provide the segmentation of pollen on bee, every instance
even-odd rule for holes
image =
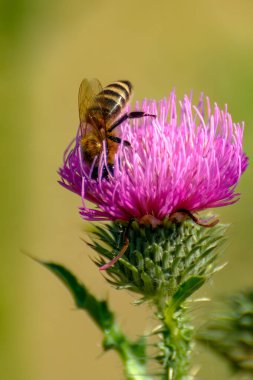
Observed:
[[[93,135],[89,136],[89,135],[82,138],[81,143],[82,151],[84,160],[91,164],[96,156],[100,155],[100,154],[102,150],[102,145],[100,141],[95,137]]]

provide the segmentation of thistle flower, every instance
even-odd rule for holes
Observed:
[[[183,100],[178,102],[178,110],[176,96],[173,91],[169,97],[158,102],[152,101],[144,101],[140,108],[147,113],[158,115],[154,118],[147,118],[123,123],[120,131],[122,139],[129,142],[131,146],[125,146],[121,143],[115,156],[113,172],[109,169],[106,179],[103,174],[106,167],[106,146],[99,159],[98,174],[97,180],[92,178],[92,168],[84,161],[80,146],[81,130],[78,131],[74,147],[66,151],[63,165],[59,170],[62,185],[81,196],[83,203],[79,213],[85,220],[124,221],[128,222],[133,219],[137,220],[139,224],[150,224],[154,227],[162,223],[165,218],[172,217],[178,218],[188,216],[202,210],[234,204],[238,199],[239,194],[235,192],[236,185],[247,166],[248,160],[242,149],[243,129],[243,124],[234,123],[226,107],[223,111],[215,104],[212,110],[208,97],[205,103],[202,95],[198,105],[194,106],[190,98],[185,96]],[[91,201],[95,206],[91,208],[85,202]]]
[[[211,277],[221,267],[216,264],[224,237],[226,226],[220,224],[210,229],[202,228],[214,226],[217,221],[212,220],[202,221],[196,216],[197,212],[216,207],[226,206],[236,202],[239,195],[236,191],[236,186],[248,163],[248,159],[242,149],[243,124],[234,124],[227,108],[220,110],[216,103],[212,109],[209,100],[201,97],[198,105],[194,106],[190,97],[185,96],[182,101],[177,102],[176,96],[173,91],[169,97],[158,102],[152,101],[144,101],[141,106],[136,105],[136,110],[141,110],[147,115],[157,116],[126,121],[117,127],[120,138],[112,141],[120,142],[113,161],[105,141],[101,155],[95,158],[93,163],[85,161],[82,149],[83,129],[79,127],[73,147],[69,147],[65,152],[63,165],[59,170],[62,185],[80,196],[82,200],[80,214],[85,220],[96,221],[113,221],[105,226],[96,226],[90,245],[100,256],[94,261],[102,270],[106,270],[106,280],[118,289],[128,289],[142,296],[139,302],[152,302],[156,309],[156,317],[160,323],[155,332],[159,341],[153,345],[158,351],[154,359],[159,365],[161,378],[168,378],[177,380],[189,378],[189,360],[192,347],[192,329],[187,323],[185,301]],[[134,356],[143,358],[143,347],[139,345],[130,354],[131,373],[139,374],[131,363]],[[126,345],[121,336],[115,347],[118,351],[121,343]],[[110,338],[116,336],[114,328]],[[69,280],[73,285],[73,276]],[[86,202],[93,202],[93,207]]]

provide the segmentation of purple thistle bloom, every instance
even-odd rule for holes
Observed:
[[[129,142],[130,146],[119,145],[115,158],[113,174],[108,169],[109,175],[105,178],[103,174],[106,165],[106,147],[101,155],[98,168],[98,179],[92,179],[92,168],[83,161],[80,144],[81,132],[79,128],[74,147],[66,151],[63,165],[59,170],[62,185],[81,196],[83,201],[80,213],[85,220],[114,220],[129,221],[133,218],[142,223],[158,224],[179,210],[186,210],[193,213],[210,208],[225,206],[237,202],[239,194],[234,192],[241,175],[247,167],[248,159],[242,149],[243,129],[243,124],[234,123],[226,108],[222,110],[215,104],[212,111],[208,97],[205,105],[202,96],[197,107],[192,104],[191,99],[186,96],[179,103],[180,111],[177,107],[176,95],[173,91],[168,99],[164,99],[159,102],[151,101],[144,101],[140,109],[150,114],[157,114],[156,118],[145,118],[123,123],[119,130],[120,138]],[[90,208],[85,201],[93,202],[96,207]]]

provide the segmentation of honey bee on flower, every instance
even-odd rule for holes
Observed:
[[[80,127],[81,135],[80,144],[84,161],[88,163],[92,169],[92,179],[98,179],[98,172],[100,156],[105,148],[106,154],[106,162],[102,169],[102,177],[108,177],[109,173],[113,174],[114,160],[118,147],[122,140],[118,135],[117,131],[119,126],[128,119],[140,118],[149,116],[154,117],[156,115],[149,114],[144,111],[135,111],[127,113],[125,110],[130,100],[132,92],[132,84],[127,80],[122,80],[114,82],[103,88],[97,79],[90,80],[84,79],[81,83],[79,91],[79,107]],[[123,144],[126,146],[130,146],[129,142],[124,139]]]
[[[86,220],[124,221],[128,222],[132,219],[157,225],[170,216],[178,218],[177,210],[184,210],[186,216],[206,209],[224,206],[234,203],[238,198],[235,188],[248,163],[248,159],[242,149],[243,125],[234,122],[226,107],[223,111],[216,104],[212,110],[208,99],[205,107],[202,99],[198,106],[194,106],[186,95],[180,103],[180,111],[177,110],[177,99],[173,91],[168,98],[159,102],[151,101],[144,101],[137,116],[156,114],[156,118],[144,118],[142,123],[130,125],[128,121],[129,114],[118,115],[123,106],[117,106],[116,117],[106,116],[106,111],[101,111],[106,98],[103,94],[101,99],[99,93],[90,104],[80,111],[81,121],[79,129],[81,137],[67,154],[60,170],[61,184],[66,188],[79,194],[84,199],[80,214]],[[93,156],[88,160],[87,140],[91,133],[95,134],[96,140],[102,143],[103,139],[118,145],[118,136],[112,135],[116,127],[124,121],[121,139],[132,144],[131,149],[116,149],[113,160],[110,154],[95,163],[96,171],[92,174],[104,173],[105,160],[113,166],[113,175],[105,179],[103,174],[95,181],[90,175],[90,166]],[[85,131],[85,121],[90,121],[92,129]],[[95,208],[86,206],[85,200],[93,202]],[[107,86],[103,91],[111,90],[116,84]],[[83,155],[90,165],[83,165]],[[206,119],[203,115],[204,107],[207,115]],[[80,105],[88,104],[79,100]],[[126,84],[129,93],[130,84]],[[98,110],[94,107],[98,103]]]

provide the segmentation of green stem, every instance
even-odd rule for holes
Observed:
[[[191,349],[191,328],[188,326],[183,307],[179,307],[176,311],[169,302],[162,312],[162,318],[163,326],[161,330],[162,341],[160,345],[162,355],[161,356],[163,366],[165,371],[163,380],[182,380],[188,378],[189,364],[189,357]]]
[[[104,331],[105,337],[103,342],[103,346],[105,350],[114,349],[119,355],[123,363],[124,367],[125,376],[126,380],[152,380],[152,378],[147,374],[145,354],[145,341],[141,340],[135,343],[130,342],[121,331],[118,325],[115,322],[110,328]]]

